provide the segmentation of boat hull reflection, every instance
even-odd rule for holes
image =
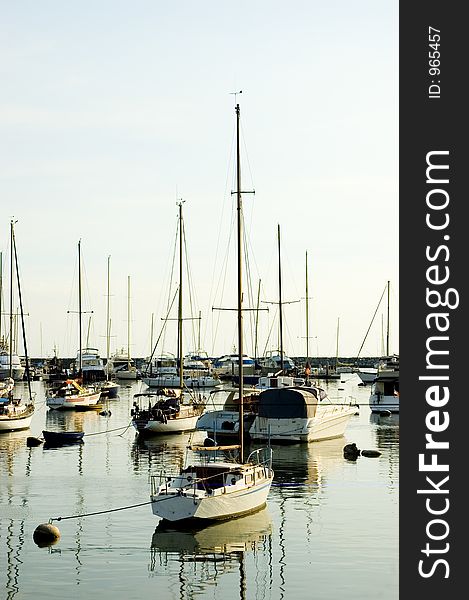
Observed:
[[[266,507],[249,515],[226,521],[212,523],[204,527],[198,526],[182,527],[166,521],[161,521],[156,528],[152,538],[152,549],[161,552],[174,552],[192,554],[226,554],[243,552],[253,550],[257,544],[266,542],[272,532],[272,520]]]

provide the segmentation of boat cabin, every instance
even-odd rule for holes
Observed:
[[[303,418],[311,418],[315,416],[317,407],[320,402],[327,397],[326,392],[320,388],[313,387],[308,389],[292,388],[272,388],[264,390],[259,396],[258,405],[258,412],[260,417],[280,419]]]

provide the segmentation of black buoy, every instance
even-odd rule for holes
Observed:
[[[44,441],[45,440],[40,438],[34,437],[27,437],[26,443],[28,447],[35,447],[41,445]]]
[[[60,539],[61,535],[59,529],[55,526],[50,523],[44,523],[39,525],[38,525],[33,534],[33,539],[38,547],[45,547],[53,545],[57,543]]]
[[[361,453],[362,456],[369,457],[377,457],[381,456],[381,452],[377,450],[362,450]]]
[[[345,459],[355,461],[358,457],[360,454],[360,449],[358,449],[355,443],[351,443],[353,444],[347,444],[343,449],[343,454]]]
[[[391,416],[391,411],[387,410],[381,410],[380,412],[379,410],[379,415],[382,416]]]

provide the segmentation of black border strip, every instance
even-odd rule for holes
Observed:
[[[426,600],[457,597],[465,590],[462,563],[465,557],[466,498],[465,493],[465,446],[466,405],[469,401],[466,381],[467,363],[465,308],[469,230],[466,206],[469,202],[465,181],[468,137],[465,90],[468,29],[462,13],[464,3],[429,1],[400,3],[400,297],[400,388],[403,400],[400,411],[400,598],[413,598],[417,592]],[[428,448],[426,435],[450,447]],[[451,304],[453,308],[441,306],[437,292]],[[444,471],[430,471],[432,459]],[[419,469],[419,454],[424,457]]]

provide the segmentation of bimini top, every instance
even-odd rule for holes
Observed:
[[[299,388],[273,388],[263,391],[259,396],[259,409],[258,413],[260,417],[275,418],[311,418],[315,416],[318,402],[327,396],[325,392],[319,388],[313,387],[307,390]]]

